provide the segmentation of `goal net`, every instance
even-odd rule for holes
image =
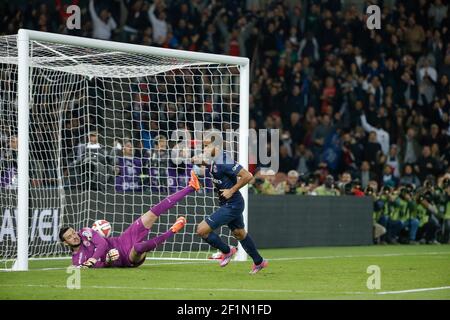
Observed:
[[[113,226],[112,236],[118,236],[139,216],[168,195],[187,186],[192,165],[187,160],[200,148],[204,131],[213,129],[220,130],[228,150],[235,160],[246,161],[240,154],[239,131],[242,118],[242,81],[249,81],[242,78],[242,70],[249,67],[247,59],[138,46],[31,31],[27,31],[28,59],[20,60],[18,35],[0,37],[0,142],[1,146],[0,185],[0,269],[9,269],[23,251],[18,245],[21,225],[27,224],[27,258],[69,257],[69,250],[60,243],[58,237],[59,228],[64,225],[71,225],[77,230],[93,224],[96,219],[107,219]],[[190,195],[167,213],[162,215],[151,230],[150,237],[166,231],[180,215],[186,216],[188,223],[183,230],[148,256],[155,258],[182,259],[205,259],[215,252],[195,234],[195,226],[215,210],[217,205],[211,179],[207,176],[200,177],[203,187],[201,191]],[[20,153],[26,154],[20,146],[27,125],[28,154],[25,160],[29,169],[27,183],[20,183]],[[20,69],[29,66],[26,91],[20,85]],[[216,230],[230,244],[237,245],[227,229]],[[24,108],[20,103],[19,92],[27,95],[28,105]],[[19,194],[28,185],[27,200]],[[19,208],[27,208],[25,215]]]

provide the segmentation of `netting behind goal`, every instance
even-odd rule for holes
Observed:
[[[45,257],[68,255],[68,250],[58,242],[58,231],[61,225],[70,225],[77,229],[91,225],[96,219],[107,219],[113,226],[113,236],[117,236],[144,212],[167,195],[183,188],[188,182],[191,165],[183,161],[200,142],[202,131],[214,128],[224,133],[239,128],[239,66],[112,51],[36,41],[30,41],[29,170],[30,179],[29,246],[29,257]],[[10,267],[17,254],[16,216],[17,212],[17,105],[18,65],[16,36],[0,37],[0,136],[1,140],[0,231],[0,267]],[[154,257],[202,259],[211,254],[209,247],[195,234],[195,226],[216,208],[211,179],[201,178],[204,187],[201,192],[189,196],[167,214],[163,215],[152,229],[151,236],[166,231],[179,215],[186,215],[188,223],[184,230],[150,255]],[[222,135],[237,161],[237,135]],[[220,234],[229,242],[234,242],[225,228]],[[190,134],[191,140],[180,143],[180,136]]]

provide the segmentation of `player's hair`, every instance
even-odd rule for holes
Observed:
[[[59,238],[61,242],[64,242],[65,240],[63,236],[66,231],[70,229],[70,227],[66,226],[64,227],[62,227],[59,232]]]

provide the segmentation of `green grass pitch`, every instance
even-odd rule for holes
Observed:
[[[253,299],[257,300],[272,299],[450,299],[450,245],[399,246],[392,246],[278,249],[260,250],[269,261],[269,267],[255,275],[249,275],[251,262],[232,262],[225,268],[220,268],[216,261],[183,261],[149,260],[141,267],[134,269],[101,269],[81,270],[81,289],[68,289],[66,285],[69,275],[65,268],[70,261],[63,260],[30,261],[30,272],[0,272],[0,299],[197,299]],[[368,272],[367,268],[371,265],[380,266],[381,278],[381,289],[367,289]]]

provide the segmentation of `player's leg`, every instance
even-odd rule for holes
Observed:
[[[243,248],[252,259],[254,263],[250,272],[252,274],[256,273],[269,265],[266,259],[265,261],[258,251],[254,242],[251,236],[246,232],[245,228],[244,219],[242,213],[243,210],[238,210],[234,213],[236,214],[236,218],[228,224],[228,226],[232,232],[233,236],[239,241]]]
[[[227,224],[231,219],[227,214],[227,208],[221,207],[209,217],[201,222],[197,227],[197,234],[206,242],[213,247],[219,250],[225,254],[230,254],[230,247],[221,240],[221,238],[213,231],[223,225]]]
[[[191,178],[189,182],[189,185],[182,190],[168,197],[164,200],[153,207],[134,222],[118,237],[118,241],[124,249],[124,256],[129,258],[124,260],[130,260],[130,254],[135,244],[140,242],[147,238],[149,232],[154,222],[158,219],[159,215],[173,207],[179,201],[187,195],[192,192],[200,189],[200,185],[197,177],[193,171],[191,171]],[[145,255],[134,253],[133,256],[133,261],[137,261],[136,260],[136,256],[143,256],[137,260],[141,261]]]
[[[154,206],[148,211],[144,214],[140,218],[145,228],[150,229],[159,216],[173,207],[181,200],[185,197],[190,193],[196,191],[200,189],[200,184],[197,177],[193,171],[191,171],[191,177],[188,186],[181,190],[169,196]]]
[[[147,252],[154,250],[157,246],[163,243],[172,236],[179,231],[184,227],[186,223],[186,219],[183,217],[179,217],[174,224],[169,230],[162,234],[149,240],[142,241],[138,243],[134,244],[134,245],[130,252],[129,256],[129,260],[133,265],[138,265],[144,261]]]
[[[251,271],[249,272],[252,274],[256,273],[269,265],[266,259],[265,261],[258,251],[254,242],[250,235],[246,232],[244,228],[237,228],[232,230],[233,235],[240,243],[249,256],[251,257],[254,263]]]

